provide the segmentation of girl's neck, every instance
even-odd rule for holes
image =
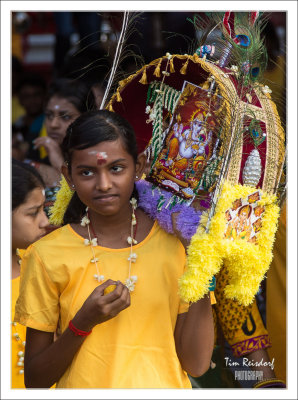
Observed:
[[[103,216],[94,212],[90,209],[88,213],[90,221],[91,233],[92,238],[96,236],[98,240],[98,244],[104,247],[115,248],[123,248],[128,246],[127,241],[127,237],[130,236],[132,216],[132,208],[130,204],[126,211],[121,213],[121,215],[107,216]]]
[[[129,246],[127,239],[131,234],[132,208],[130,204],[127,209],[127,212],[120,215],[105,217],[95,213],[89,210],[89,218],[98,240],[98,245],[104,247],[115,249],[127,248]],[[152,228],[154,221],[149,218],[139,207],[135,212],[137,220],[136,239],[139,243],[146,238]],[[86,239],[89,239],[87,227],[83,227],[80,223],[76,224],[71,224],[73,229],[81,236]],[[89,224],[91,239],[95,237]]]
[[[17,249],[12,249],[12,256],[11,260],[12,266],[12,273],[11,277],[12,279],[17,278],[20,274],[20,266],[19,261],[20,259],[18,255],[17,257],[16,250]]]
[[[95,231],[101,234],[108,234],[112,231],[116,231],[122,228],[129,227],[131,222],[132,210],[131,205],[128,205],[126,210],[120,214],[110,216],[106,216],[96,213],[92,210],[88,210],[88,213]]]

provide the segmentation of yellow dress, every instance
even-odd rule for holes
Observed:
[[[138,277],[135,289],[131,294],[131,305],[112,319],[94,327],[92,332],[85,340],[68,368],[57,384],[57,388],[192,388],[186,372],[182,369],[175,350],[174,332],[177,315],[188,310],[188,304],[181,301],[178,295],[178,279],[183,274],[185,265],[185,251],[180,241],[175,237],[165,232],[155,223],[147,237],[141,242],[134,246],[134,251],[137,255],[137,262],[132,265],[132,274]],[[16,307],[15,320],[32,328],[54,333],[58,325],[62,333],[67,327],[69,322],[80,308],[85,300],[98,284],[93,277],[96,272],[90,246],[84,246],[84,239],[73,230],[69,224],[54,231],[29,247],[24,256],[22,264],[20,293]],[[111,249],[98,246],[94,247],[95,255],[99,260],[99,271],[105,278],[124,281],[128,276],[128,257],[131,249]]]
[[[16,323],[16,325],[12,325],[11,328],[12,337],[11,338],[11,385],[12,389],[20,388],[23,389],[25,388],[24,381],[24,376],[23,372],[24,368],[23,365],[16,365],[23,362],[22,356],[20,352],[24,352],[24,342],[26,338],[26,327]],[[13,320],[16,300],[17,300],[19,294],[19,290],[20,276],[11,280],[11,320]],[[18,341],[15,336],[17,334],[20,336]]]
[[[24,359],[26,335],[26,327],[17,323],[18,322],[13,322],[11,326],[11,389],[25,389],[24,378]],[[14,321],[15,307],[16,301],[19,295],[20,277],[19,276],[11,280],[11,321]],[[21,260],[25,251],[24,249],[17,249],[18,254]],[[51,389],[56,386],[54,384]]]

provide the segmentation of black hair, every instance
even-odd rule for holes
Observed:
[[[37,74],[29,73],[27,73],[21,78],[17,86],[17,92],[21,92],[19,91],[25,86],[31,86],[40,88],[44,91],[46,91],[47,85],[45,79],[41,76]]]
[[[11,66],[12,72],[19,74],[23,73],[24,69],[22,64],[18,57],[12,55],[11,62]]]
[[[25,202],[30,192],[36,188],[44,188],[45,184],[42,178],[36,169],[30,165],[19,161],[12,158],[12,184],[11,188],[12,196],[12,211],[18,207]]]
[[[77,79],[60,78],[52,82],[49,86],[46,98],[46,105],[53,96],[67,99],[70,103],[74,105],[81,114],[95,108],[95,101],[93,93],[91,89],[81,81]]]
[[[135,163],[138,155],[136,138],[134,131],[131,125],[120,115],[106,110],[94,110],[83,114],[76,119],[67,129],[66,135],[62,143],[62,151],[70,173],[71,173],[71,161],[73,150],[82,150],[93,146],[99,143],[107,141],[114,141],[121,138],[125,149],[132,157]],[[82,217],[85,211],[86,206],[81,201],[75,191],[64,216],[64,224],[71,223],[77,223]],[[136,198],[136,189],[133,194]]]
[[[134,131],[131,125],[120,115],[107,110],[94,110],[85,113],[78,117],[73,123],[68,126],[62,145],[63,156],[71,169],[71,157],[73,150],[82,150],[93,146],[99,143],[107,141],[114,141],[120,138],[122,139],[125,149],[133,158],[136,163],[138,155],[136,138]]]

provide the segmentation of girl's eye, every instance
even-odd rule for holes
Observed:
[[[115,173],[120,172],[123,170],[123,167],[121,166],[114,166],[111,168],[112,172],[117,172]]]
[[[88,170],[84,170],[86,171],[82,171],[82,175],[87,177],[88,176],[92,176],[93,174],[93,172]]]
[[[65,114],[60,117],[65,121],[69,121],[71,118],[71,116],[67,114]]]
[[[36,210],[29,213],[29,217],[30,216],[35,218],[38,214],[40,210],[38,207]]]

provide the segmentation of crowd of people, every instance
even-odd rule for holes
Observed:
[[[57,32],[53,77],[48,81],[41,75],[27,71],[17,57],[12,56],[12,108],[11,123],[12,191],[11,316],[12,320],[11,388],[172,388],[217,387],[205,378],[212,373],[215,350],[214,325],[209,295],[193,304],[184,303],[178,296],[178,281],[185,269],[186,250],[179,238],[166,232],[137,205],[138,197],[135,184],[141,179],[147,167],[144,153],[138,154],[135,133],[129,123],[113,111],[99,110],[104,91],[111,59],[105,59],[104,66],[84,78],[81,73],[89,56],[75,58],[73,66],[71,57],[65,57],[64,63],[62,52],[69,50],[69,36],[72,32],[70,15],[63,15],[63,21],[56,12]],[[175,24],[175,29],[186,35],[193,35],[193,27],[185,28],[187,13],[165,13],[162,17],[156,13],[145,13],[141,20],[145,34],[156,23],[155,37],[143,51],[146,63],[164,54],[169,46],[158,32]],[[63,225],[57,228],[49,223],[50,211],[61,185],[62,173],[72,192],[72,198],[64,214]],[[268,334],[255,302],[251,317],[257,321],[259,332]],[[172,52],[183,53],[188,50],[176,37]],[[91,46],[89,57],[94,60],[94,53],[102,55],[106,52],[99,46]],[[136,67],[129,57],[122,67],[128,71]],[[254,357],[270,361],[265,348]],[[277,377],[268,367],[264,377],[269,380]],[[99,27],[102,20],[98,17],[89,28]],[[237,338],[250,336],[244,327]],[[142,45],[137,36],[130,38],[131,42]],[[285,354],[279,356],[284,369]],[[285,381],[285,373],[278,371]],[[284,218],[281,229],[286,225]]]

